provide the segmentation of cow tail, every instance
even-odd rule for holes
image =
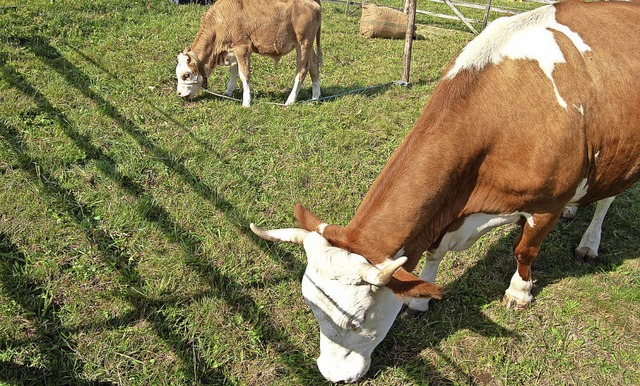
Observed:
[[[323,66],[323,55],[321,47],[321,21],[320,21],[316,35],[316,55],[318,59],[318,66],[321,67]]]

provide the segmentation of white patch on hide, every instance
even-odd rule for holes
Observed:
[[[492,229],[503,225],[517,223],[523,216],[531,227],[535,227],[535,223],[531,214],[523,212],[517,212],[510,214],[500,215],[479,213],[473,214],[465,218],[463,224],[457,229],[444,235],[438,247],[433,252],[427,252],[427,256],[419,278],[428,282],[434,283],[439,265],[448,250],[461,251],[467,249],[483,235]],[[408,307],[414,310],[423,312],[428,310],[430,298],[410,298],[407,302]]]
[[[317,230],[320,235],[324,235],[323,234],[326,229],[326,227],[329,225],[326,223],[320,223],[322,224],[318,225]]]
[[[488,64],[498,64],[505,58],[516,60],[520,59],[537,61],[541,69],[552,83],[557,101],[563,108],[567,109],[567,103],[560,95],[552,75],[555,64],[567,62],[554,38],[552,30],[560,32],[569,38],[576,48],[583,54],[592,50],[577,34],[566,26],[558,23],[555,18],[556,8],[552,5],[547,5],[528,12],[513,16],[500,18],[491,23],[484,31],[464,48],[445,77],[450,80],[463,70],[481,70]]]
[[[473,214],[465,218],[463,224],[456,230],[445,234],[436,251],[442,250],[447,251],[451,250],[460,251],[467,249],[483,235],[492,229],[503,225],[516,223],[524,216],[531,227],[535,227],[532,215],[524,212],[514,212],[516,213],[502,215],[479,213]]]
[[[288,106],[295,103],[297,99],[297,96],[301,88],[300,76],[296,75],[292,89],[288,98],[284,105]]]
[[[574,195],[567,204],[567,206],[572,206],[572,204],[575,204],[579,202],[579,200],[586,196],[588,192],[588,182],[587,178],[584,178],[580,183],[576,189],[576,191]]]
[[[251,100],[250,91],[250,85],[248,80],[246,76],[243,72],[239,70],[238,73],[239,76],[243,85],[243,99],[242,106],[245,107],[250,107]]]

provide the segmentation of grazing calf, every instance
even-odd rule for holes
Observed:
[[[503,298],[509,307],[527,307],[532,300],[531,266],[542,242],[566,208],[599,202],[592,225],[580,245],[596,253],[602,220],[613,197],[632,186],[640,176],[640,4],[632,2],[582,2],[576,0],[545,6],[519,15],[498,19],[467,45],[447,69],[415,125],[374,182],[348,226],[328,225],[298,204],[294,210],[300,228],[263,231],[252,224],[253,231],[267,239],[303,243],[309,261],[302,282],[302,291],[320,324],[320,371],[330,381],[354,382],[366,373],[374,347],[384,338],[404,302],[413,310],[426,311],[430,297],[440,297],[440,289],[433,284],[439,263],[447,250],[465,250],[490,229],[509,223],[517,223],[522,227],[513,247],[518,267]],[[426,250],[426,263],[419,278],[410,273]]]
[[[207,79],[215,65],[229,65],[231,75],[225,94],[231,96],[236,87],[236,78],[238,74],[243,84],[243,106],[250,107],[250,56],[253,52],[270,57],[277,61],[295,48],[297,55],[297,71],[293,87],[285,105],[294,104],[308,71],[312,79],[312,99],[318,99],[320,95],[319,67],[322,61],[322,54],[320,42],[321,16],[320,0],[220,0],[210,7],[202,19],[199,31],[192,45],[179,54],[176,74],[178,81],[177,92],[180,97],[191,99],[196,96],[201,87],[207,88]],[[317,46],[317,55],[313,48],[314,39]]]

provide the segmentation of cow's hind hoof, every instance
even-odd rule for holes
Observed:
[[[595,262],[598,255],[595,251],[590,248],[586,247],[578,247],[574,252],[574,256],[576,261],[581,264],[592,264]]]
[[[517,299],[507,294],[506,293],[503,297],[502,302],[508,309],[523,310],[524,310],[529,308],[531,303],[530,301],[523,301],[519,299]]]

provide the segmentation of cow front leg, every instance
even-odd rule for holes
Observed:
[[[427,252],[425,258],[425,262],[422,270],[419,276],[420,279],[431,283],[435,282],[437,272],[440,263],[445,255],[446,251],[436,250],[434,253]],[[411,297],[406,302],[407,308],[404,313],[406,315],[410,315],[427,311],[429,307],[429,302],[432,298],[415,298]]]
[[[574,255],[578,262],[592,263],[598,257],[598,251],[601,239],[601,235],[602,225],[607,212],[611,204],[614,200],[615,196],[597,201],[594,214],[591,222],[584,234],[578,246],[575,250]]]
[[[503,299],[503,303],[509,308],[524,309],[528,307],[533,299],[531,292],[533,285],[533,281],[531,275],[531,266],[539,251],[540,246],[542,242],[556,223],[561,213],[561,210],[556,214],[536,214],[528,218],[522,226],[522,232],[515,241],[514,252],[517,263],[517,269],[512,278],[509,287],[505,292]]]

